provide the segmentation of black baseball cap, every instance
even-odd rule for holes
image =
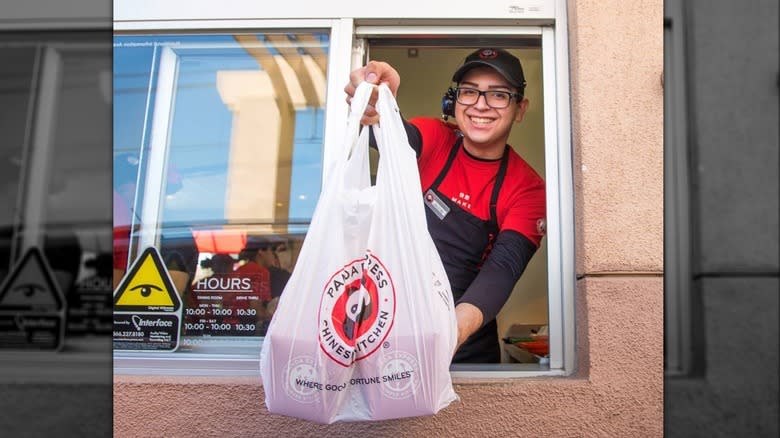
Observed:
[[[480,48],[466,57],[463,64],[454,74],[452,78],[453,82],[459,83],[467,72],[473,68],[481,66],[485,66],[493,68],[499,73],[513,86],[519,89],[521,93],[524,91],[525,81],[521,64],[518,58],[503,49],[485,48]]]

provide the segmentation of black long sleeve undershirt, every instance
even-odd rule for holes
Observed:
[[[416,156],[419,158],[421,152],[422,146],[422,140],[421,135],[417,127],[410,123],[406,119],[402,119],[403,125],[408,137],[409,143],[412,148],[416,152]],[[376,141],[374,135],[373,130],[369,125],[369,145],[373,148],[377,149]]]
[[[528,238],[513,230],[500,231],[497,237],[492,250],[477,276],[457,303],[469,303],[480,309],[483,315],[483,325],[493,320],[501,309],[509,297],[514,287],[537,248]]]

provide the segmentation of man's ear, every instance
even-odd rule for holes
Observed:
[[[523,119],[526,112],[528,108],[529,102],[527,98],[523,98],[520,102],[518,106],[518,107],[514,121],[519,124]]]

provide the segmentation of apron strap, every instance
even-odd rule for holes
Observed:
[[[488,232],[488,243],[482,254],[481,259],[478,265],[480,269],[492,250],[494,242],[497,236],[499,229],[497,218],[497,204],[499,192],[504,180],[507,171],[509,154],[509,146],[506,145],[496,177],[490,200],[490,217],[487,222]]]
[[[490,212],[489,225],[491,232],[494,237],[498,233],[497,212],[497,203],[500,189],[505,178],[508,166],[509,152],[509,146],[506,144],[492,192],[490,202]]]
[[[430,189],[437,190],[440,183],[443,181],[456,157],[462,143],[464,137],[459,136],[452,148],[449,155],[447,160],[444,166],[435,180],[430,187]]]

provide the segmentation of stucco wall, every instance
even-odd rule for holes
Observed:
[[[254,379],[150,378],[116,375],[114,387],[114,431],[117,436],[308,436],[369,434],[373,436],[610,436],[662,436],[663,363],[662,206],[662,1],[579,0],[570,3],[570,44],[576,230],[577,285],[576,290],[578,369],[573,377],[482,381],[455,381],[461,399],[436,416],[393,421],[323,426],[267,413],[262,402],[262,386]]]
[[[663,65],[662,2],[622,1],[575,1],[570,16],[571,21],[572,123],[574,146],[577,219],[577,273],[584,274],[603,272],[661,272],[663,267],[663,149],[663,91],[661,82]]]

